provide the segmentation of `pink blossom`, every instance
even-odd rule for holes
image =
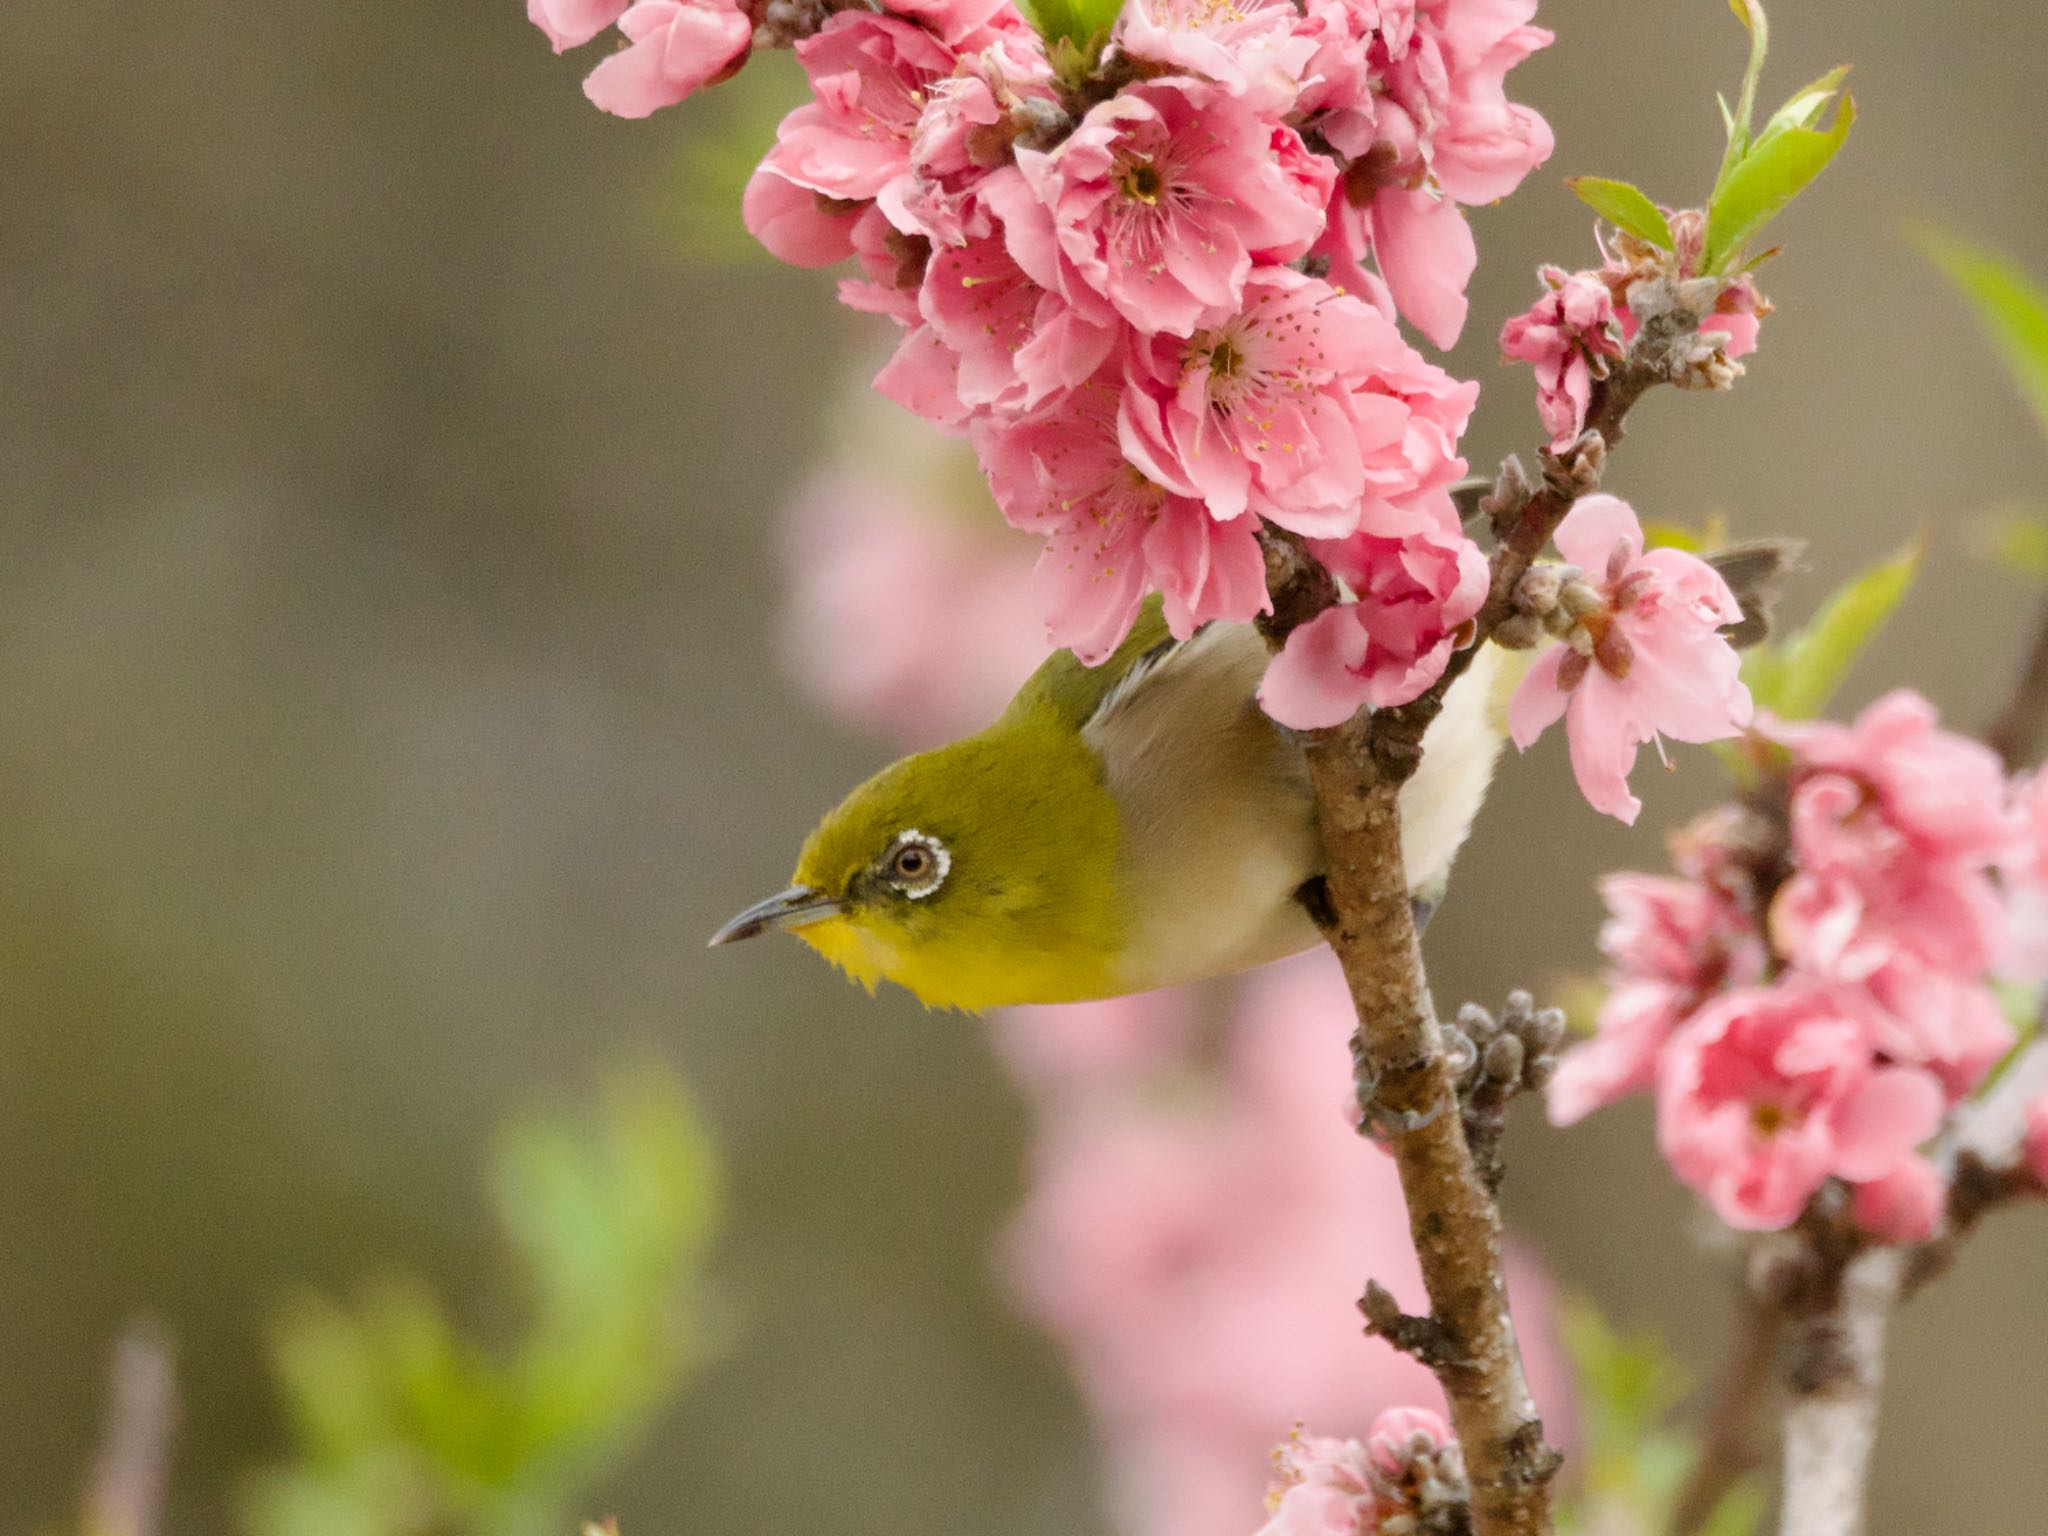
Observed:
[[[1446,666],[1459,629],[1477,612],[1487,596],[1488,570],[1484,554],[1459,532],[1414,535],[1404,540],[1359,539],[1348,546],[1358,565],[1348,576],[1358,597],[1354,602],[1333,607],[1293,631],[1280,654],[1270,664],[1259,694],[1266,711],[1282,724],[1301,730],[1340,724],[1366,705],[1378,708],[1411,701],[1435,682]]]
[[[1703,1195],[1724,1222],[1741,1229],[1777,1229],[1789,1224],[1828,1176],[1862,1184],[1892,1176],[1939,1123],[1944,1097],[1932,1076],[1915,1068],[1874,1066],[1868,1033],[1818,986],[1789,981],[1772,988],[1737,990],[1715,998],[1673,1036],[1664,1062],[1659,1092],[1659,1142],[1678,1176]]]
[[[983,194],[993,172],[1014,180],[1018,174],[1009,164],[1019,116],[1035,108],[1057,109],[1050,66],[1034,37],[1003,40],[962,58],[954,76],[932,82],[910,143],[909,174],[892,179],[877,196],[891,223],[907,234],[920,234],[940,246],[957,246],[992,233],[994,219]]]
[[[1700,879],[1678,880],[1625,872],[1604,877],[1600,889],[1611,913],[1600,933],[1600,947],[1613,966],[1610,990],[1601,1008],[1595,1035],[1565,1053],[1547,1094],[1551,1122],[1568,1126],[1599,1107],[1653,1086],[1664,1047],[1675,1030],[1715,989],[1751,984],[1763,975],[1765,948],[1746,915],[1724,892]]]
[[[1010,0],[888,0],[882,9],[927,27],[949,46],[964,52],[1000,43],[1036,45],[1035,34]]]
[[[2044,1189],[2048,1189],[2048,1094],[2044,1094],[2029,1105],[2025,1114],[2022,1158],[2024,1166],[2036,1183]]]
[[[1172,77],[1133,85],[1092,109],[1067,139],[1051,152],[1019,149],[1016,163],[1050,219],[1010,231],[1020,265],[1074,303],[1096,294],[1142,331],[1184,335],[1235,310],[1255,259],[1284,263],[1305,253],[1321,230],[1322,210],[1275,161],[1269,145],[1278,129],[1218,86]],[[1049,231],[1057,250],[1019,248],[1019,239],[1043,241]]]
[[[1298,1432],[1274,1453],[1275,1477],[1267,1498],[1272,1515],[1257,1536],[1371,1536],[1377,1529],[1377,1510],[1367,1453],[1356,1440],[1306,1436]],[[1420,1410],[1388,1410],[1413,1413]]]
[[[2007,906],[2005,947],[2000,968],[2020,981],[2048,980],[2048,774],[2037,773],[2013,785],[2010,798],[2016,835],[1998,863]]]
[[[934,252],[919,297],[919,309],[939,340],[959,358],[954,385],[961,401],[971,412],[995,408],[1029,412],[1054,394],[1083,384],[1107,362],[1119,339],[1119,326],[1089,319],[1025,275],[1001,240],[991,237]]]
[[[1550,154],[1554,140],[1540,116],[1504,97],[1505,71],[1551,39],[1526,23],[1535,10],[1531,0],[1481,4],[1432,0],[1363,6],[1344,0],[1308,0],[1297,30],[1317,44],[1301,103],[1318,135],[1350,160],[1344,196],[1330,211],[1329,233],[1318,249],[1333,258],[1332,278],[1369,298],[1382,290],[1360,264],[1369,251],[1398,311],[1439,347],[1454,344],[1467,316],[1466,289],[1477,255],[1461,206],[1496,201]]]
[[[1626,785],[1639,745],[1664,735],[1694,744],[1735,736],[1749,721],[1752,701],[1739,676],[1739,658],[1719,629],[1740,619],[1740,610],[1724,579],[1700,558],[1675,549],[1644,550],[1640,522],[1630,506],[1610,495],[1581,498],[1559,526],[1555,540],[1567,559],[1587,571],[1606,601],[1585,627],[1591,654],[1569,646],[1555,646],[1538,660],[1510,702],[1510,728],[1517,746],[1525,749],[1560,715],[1566,718],[1573,768],[1581,791],[1593,807],[1632,825],[1642,806]]]
[[[1126,451],[1151,479],[1206,502],[1220,519],[1253,512],[1314,538],[1337,539],[1359,530],[1390,538],[1434,529],[1442,518],[1441,490],[1464,472],[1456,451],[1477,387],[1457,383],[1414,353],[1391,323],[1365,303],[1284,267],[1260,267],[1244,286],[1242,310],[1184,341],[1159,335],[1133,347],[1123,411]]]
[[[764,165],[752,175],[742,197],[742,219],[749,232],[778,259],[799,267],[825,267],[854,255],[854,230],[861,221],[879,221],[882,216],[872,205],[832,200]]]
[[[1295,30],[1299,12],[1286,0],[1251,0],[1245,4],[1218,5],[1212,0],[1132,0],[1122,8],[1113,40],[1125,55],[1211,80],[1257,112],[1277,118],[1292,108],[1318,44]]]
[[[1126,459],[1118,427],[1119,383],[1113,373],[1053,399],[1043,409],[1020,420],[990,422],[977,429],[976,442],[998,504],[1012,524],[1047,537],[1033,580],[1052,639],[1092,665],[1106,657],[1127,633],[1150,586],[1162,590],[1169,627],[1183,638],[1208,619],[1247,620],[1268,607],[1263,564],[1251,517],[1217,518],[1203,503],[1158,484]]]
[[[1446,193],[1464,205],[1480,205],[1504,198],[1552,154],[1555,139],[1544,119],[1530,108],[1506,101],[1505,74],[1554,39],[1549,32],[1528,24],[1537,10],[1536,0],[1420,0],[1415,23],[1419,43],[1409,57],[1425,60],[1432,42],[1439,53],[1445,92],[1431,136],[1430,170]],[[1425,61],[1417,72],[1427,81],[1433,72]]]
[[[1622,981],[1611,987],[1601,1005],[1594,1034],[1565,1053],[1548,1088],[1545,1105],[1550,1122],[1561,1127],[1575,1124],[1593,1111],[1654,1086],[1667,1043],[1698,1000],[1686,991],[1658,981]]]
[[[1476,243],[1463,213],[1449,198],[1424,190],[1385,186],[1372,198],[1372,252],[1389,294],[1402,315],[1437,347],[1449,348],[1458,340],[1469,308],[1464,291],[1477,262]]]
[[[927,94],[935,82],[953,73],[956,56],[930,32],[909,22],[865,12],[843,11],[834,15],[818,33],[796,44],[795,52],[811,84],[814,98],[787,114],[757,175],[773,175],[820,196],[846,203],[876,199],[893,179],[910,172],[912,143]]]
[[[558,54],[586,43],[617,20],[625,11],[632,0],[527,0],[527,18],[545,33]]]
[[[1855,1186],[1852,1211],[1859,1226],[1883,1243],[1907,1244],[1925,1241],[1939,1229],[1946,1204],[1948,1186],[1934,1166],[1924,1157],[1911,1156],[1881,1178]]]
[[[1582,433],[1593,383],[1590,358],[1620,356],[1623,348],[1612,333],[1614,316],[1611,293],[1595,274],[1544,267],[1542,276],[1549,289],[1529,311],[1506,322],[1500,342],[1505,358],[1532,363],[1539,387],[1539,412],[1556,451],[1561,451]]]
[[[1865,786],[1890,825],[1926,856],[1990,861],[2006,851],[2017,829],[2006,806],[2005,780],[1997,755],[1979,742],[1938,728],[1938,712],[1925,698],[1905,688],[1887,694],[1864,709],[1850,726],[1824,721],[1778,725],[1771,733],[1794,749],[1797,776],[1835,773]]]
[[[1889,961],[1903,946],[1931,966],[1961,977],[1982,973],[2003,942],[2003,914],[1983,857],[1943,858],[1900,827],[1862,784],[1836,773],[1800,774],[1796,768],[1790,805],[1796,871],[1779,890],[1771,914],[1772,932],[1781,949],[1801,966],[1843,981],[1861,981]]]
[[[1263,1486],[1274,1436],[1292,1422],[1366,1426],[1386,1407],[1441,1401],[1429,1372],[1361,1334],[1351,1297],[1359,1274],[1376,1274],[1409,1306],[1422,1297],[1395,1173],[1389,1160],[1360,1155],[1347,1088],[1348,997],[1330,957],[1317,955],[1258,974],[1245,985],[1219,1045],[1198,1057],[1186,1052],[1119,1091],[1077,1091],[1073,1076],[1030,1079],[1041,1110],[1028,1199],[1010,1243],[1012,1270],[1029,1310],[1064,1344],[1107,1443],[1121,1528],[1136,1536],[1241,1536]],[[1566,1376],[1544,1322],[1548,1302],[1538,1273],[1517,1253],[1508,1268],[1535,1392],[1547,1423],[1570,1439]]]
[[[726,76],[743,63],[751,47],[753,24],[732,0],[636,0],[617,22],[631,45],[600,62],[584,83],[585,95],[600,109],[624,118],[641,118],[680,101]]]
[[[1407,1475],[1417,1454],[1429,1453],[1454,1443],[1453,1431],[1442,1415],[1426,1408],[1399,1407],[1385,1410],[1374,1423],[1367,1439],[1367,1455],[1370,1463],[1384,1478],[1397,1479]]]

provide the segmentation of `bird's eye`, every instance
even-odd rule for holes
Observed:
[[[905,896],[919,900],[934,893],[943,882],[950,868],[950,857],[941,842],[913,830],[899,833],[882,863],[883,872],[889,883]]]

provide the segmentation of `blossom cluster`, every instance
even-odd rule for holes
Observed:
[[[1699,210],[1666,211],[1673,247],[1660,247],[1622,230],[1615,231],[1598,268],[1570,272],[1547,264],[1538,273],[1546,291],[1528,311],[1507,321],[1500,336],[1503,359],[1530,363],[1537,379],[1539,412],[1555,452],[1564,452],[1585,428],[1594,383],[1613,360],[1622,357],[1646,318],[1672,306],[1686,308],[1695,340],[1676,382],[1694,387],[1727,388],[1742,371],[1739,359],[1755,351],[1762,316],[1771,312],[1748,273],[1716,278],[1699,274],[1705,227]]]
[[[1259,1536],[1413,1536],[1416,1531],[1461,1528],[1469,1496],[1460,1449],[1446,1421],[1432,1410],[1397,1406],[1378,1416],[1365,1442],[1297,1434],[1273,1454],[1275,1477],[1267,1500],[1272,1514]]]
[[[1592,1040],[1568,1053],[1551,1087],[1551,1116],[1562,1124],[1633,1091],[1655,1092],[1661,1148],[1674,1169],[1732,1227],[1785,1228],[1833,1181],[1848,1190],[1857,1221],[1881,1241],[1921,1241],[1941,1224],[1947,1174],[1928,1153],[1938,1134],[1982,1087],[2016,1040],[1992,981],[2040,981],[2048,821],[2041,782],[2009,783],[1995,754],[1979,743],[1940,729],[1932,706],[1902,690],[1876,701],[1851,724],[1770,725],[1784,775],[1769,802],[1721,810],[1675,841],[1676,879],[1618,873],[1602,887],[1611,914],[1601,936],[1611,988]]]
[[[1033,586],[1051,640],[1093,663],[1110,654],[1154,589],[1176,634],[1215,619],[1247,621],[1268,608],[1260,519],[1306,539],[1357,598],[1297,635],[1267,690],[1268,709],[1289,725],[1315,726],[1416,696],[1442,673],[1455,636],[1485,597],[1484,556],[1462,533],[1449,493],[1476,390],[1428,362],[1403,338],[1397,316],[1443,346],[1461,331],[1475,251],[1462,208],[1502,197],[1552,150],[1541,116],[1505,98],[1505,74],[1550,37],[1530,24],[1535,0],[1247,0],[1129,0],[1097,49],[1048,45],[1008,0],[887,0],[877,8],[789,0],[529,0],[530,15],[564,48],[615,22],[630,44],[598,65],[586,88],[598,105],[632,117],[676,101],[737,68],[755,45],[792,40],[813,97],[788,115],[743,198],[747,227],[779,258],[807,267],[857,263],[839,291],[845,304],[895,320],[904,334],[877,387],[928,420],[971,437],[1005,517],[1044,540]]]

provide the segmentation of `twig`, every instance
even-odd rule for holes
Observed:
[[[169,1343],[159,1329],[147,1322],[130,1325],[117,1342],[110,1370],[110,1399],[105,1436],[93,1467],[84,1502],[82,1527],[88,1536],[157,1536],[163,1525],[163,1507],[168,1485],[170,1446],[179,1413],[175,1369]]]
[[[1883,1373],[1883,1353],[1889,1313],[1898,1299],[1905,1268],[1905,1253],[1893,1247],[1870,1247],[1855,1255],[1842,1270],[1830,1303],[1801,1315],[1796,1324],[1790,1398],[1785,1413],[1784,1489],[1781,1536],[1863,1536],[1864,1496],[1875,1440]]]
[[[1670,1526],[1671,1536],[1698,1536],[1737,1483],[1758,1465],[1760,1458],[1754,1426],[1760,1408],[1776,1379],[1778,1354],[1787,1319],[1782,1274],[1776,1265],[1754,1267],[1742,1285],[1729,1367],[1719,1382],[1704,1442],[1674,1508]]]
[[[1986,734],[1985,740],[1999,753],[2009,773],[2031,767],[2039,753],[2044,731],[2048,726],[2048,603],[2042,605],[2028,657],[2010,698]]]
[[[1505,1291],[1499,1209],[1468,1144],[1424,971],[1401,854],[1398,794],[1419,761],[1423,734],[1480,644],[1511,614],[1514,588],[1578,497],[1596,487],[1607,447],[1620,440],[1625,413],[1651,384],[1675,377],[1674,360],[1691,336],[1690,321],[1660,319],[1641,330],[1627,360],[1596,386],[1585,435],[1564,458],[1547,460],[1544,486],[1494,509],[1497,536],[1488,600],[1475,621],[1472,645],[1454,655],[1442,678],[1417,701],[1306,735],[1305,751],[1324,857],[1324,888],[1315,913],[1344,970],[1359,1021],[1354,1050],[1371,1121],[1385,1128],[1406,1199],[1411,1233],[1431,1307],[1432,1364],[1445,1393],[1470,1477],[1473,1526],[1479,1536],[1543,1536],[1551,1530],[1550,1484],[1561,1458],[1547,1443],[1528,1388]],[[1292,630],[1338,601],[1336,585],[1300,539],[1269,527],[1262,532],[1274,611],[1261,627],[1276,649]]]

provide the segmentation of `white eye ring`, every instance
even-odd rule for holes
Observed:
[[[881,871],[891,886],[909,899],[921,900],[935,893],[944,883],[950,871],[951,857],[942,842],[914,829],[905,829],[896,835],[881,861]],[[904,873],[897,872],[896,861],[908,850],[915,848],[929,860],[929,869]]]

